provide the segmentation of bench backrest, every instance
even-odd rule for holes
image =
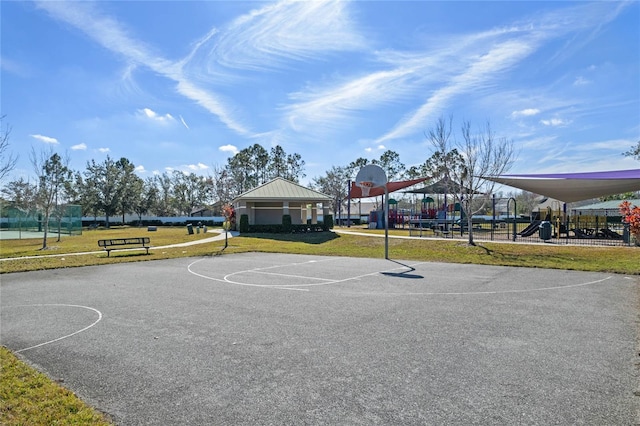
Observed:
[[[136,237],[134,238],[128,238],[108,239],[98,240],[98,244],[100,247],[104,247],[116,245],[144,244],[150,244],[150,237]]]

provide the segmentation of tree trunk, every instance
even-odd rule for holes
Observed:
[[[469,236],[468,239],[468,244],[475,247],[475,243],[473,237],[473,232],[472,215],[468,213],[467,214],[467,223]]]
[[[47,249],[47,245],[48,225],[49,219],[48,214],[45,214],[42,219],[44,223],[42,223],[42,227],[44,232],[43,239],[42,250],[46,250]]]

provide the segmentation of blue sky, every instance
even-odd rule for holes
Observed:
[[[2,2],[1,6],[1,112],[12,127],[11,148],[20,158],[12,177],[33,175],[28,152],[51,148],[69,155],[73,169],[84,170],[88,160],[126,157],[136,165],[141,178],[173,169],[207,175],[236,151],[258,143],[269,149],[279,143],[287,153],[299,153],[306,162],[304,183],[335,166],[343,166],[360,157],[377,158],[387,149],[396,151],[407,167],[425,162],[433,150],[424,135],[439,116],[453,116],[456,130],[464,119],[477,128],[489,120],[496,135],[512,139],[519,155],[510,173],[541,173],[639,168],[639,162],[621,155],[640,140],[640,2],[631,2],[417,2],[287,2],[198,1]]]

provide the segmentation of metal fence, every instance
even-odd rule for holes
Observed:
[[[25,210],[12,207],[6,207],[2,209],[0,216],[0,226],[2,230],[32,232],[43,232],[44,228],[44,221],[42,213],[37,210]],[[82,209],[80,205],[66,205],[61,207],[50,215],[48,223],[48,229],[50,233],[58,233],[69,235],[82,235]]]
[[[628,225],[624,224],[621,216],[601,215],[569,214],[564,210],[547,208],[533,213],[530,218],[503,211],[490,211],[485,215],[472,217],[474,240],[561,244],[570,245],[629,246],[637,243],[629,232]],[[409,236],[468,239],[469,234],[467,220],[459,211],[450,208],[445,215],[438,211],[415,210],[401,216],[390,214],[389,224],[392,228],[409,229]],[[377,227],[382,226],[379,217]],[[494,205],[507,204],[503,202]]]

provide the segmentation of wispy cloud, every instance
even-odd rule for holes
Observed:
[[[550,119],[546,119],[540,120],[540,123],[546,126],[558,127],[559,126],[565,126],[571,123],[571,121],[558,118],[552,118]]]
[[[339,127],[350,113],[377,108],[382,105],[388,104],[411,95],[412,85],[407,81],[415,76],[415,70],[410,68],[400,68],[396,70],[375,72],[322,90],[312,89],[308,91],[290,94],[290,99],[302,101],[286,106],[287,116],[286,122],[295,130],[300,130],[319,125],[335,127]]]
[[[79,29],[105,48],[123,56],[126,60],[145,67],[177,83],[176,90],[181,94],[194,101],[219,118],[227,127],[240,134],[250,134],[250,132],[233,117],[231,111],[217,95],[200,87],[189,79],[182,71],[180,63],[170,61],[155,53],[154,49],[144,43],[130,36],[120,22],[104,14],[98,8],[99,3],[79,2],[54,2],[42,1],[37,4],[55,18],[70,24]]]
[[[30,136],[44,143],[49,144],[55,145],[59,144],[58,140],[56,138],[42,135],[38,134],[32,134]]]
[[[272,69],[284,66],[291,60],[297,61],[318,60],[321,54],[339,51],[357,50],[366,45],[366,41],[354,28],[354,23],[346,12],[347,3],[339,1],[323,1],[303,2],[286,0],[264,6],[238,18],[222,31],[216,40],[215,61],[225,67],[258,70]]]
[[[146,171],[143,165],[139,165],[134,168],[135,172],[142,174],[146,173]]]
[[[185,128],[190,129],[186,122],[182,116],[183,115],[179,115],[180,120],[182,124],[183,124]]]
[[[360,3],[333,1],[256,3],[255,9],[218,28],[212,28],[193,43],[186,55],[178,59],[169,59],[159,50],[162,46],[152,46],[133,36],[126,26],[103,11],[100,2],[43,2],[38,3],[54,17],[82,31],[98,44],[122,57],[127,67],[126,78],[133,80],[133,70],[148,70],[167,79],[174,90],[215,116],[230,131],[244,137],[281,144],[295,134],[297,144],[303,136],[353,127],[354,121],[363,119],[364,113],[393,106],[397,122],[379,131],[377,138],[367,135],[370,152],[390,140],[399,139],[422,133],[433,117],[440,115],[458,98],[465,96],[481,96],[505,75],[523,66],[528,57],[550,44],[578,49],[581,45],[580,36],[593,37],[626,6],[595,3],[560,8],[485,31],[460,35],[448,34],[437,40],[427,40],[422,51],[408,52],[389,49],[372,51],[364,28],[360,28],[357,21],[358,15],[350,13]],[[367,69],[336,68],[317,75],[308,74],[300,85],[288,93],[272,117],[273,129],[251,129],[261,120],[252,120],[251,104],[242,108],[237,98],[228,95],[240,86],[248,91],[263,83],[266,73],[293,72],[341,52],[348,52],[367,60]],[[534,95],[520,95],[521,103],[505,110],[504,115],[514,119],[541,115],[541,109],[528,107],[542,105],[546,115],[562,115],[561,108],[552,108],[548,102],[533,102]],[[178,121],[172,116],[145,108],[138,111],[140,117],[159,122]],[[572,121],[553,118],[536,121],[550,127],[567,125]],[[219,147],[219,151],[234,155],[240,150],[230,144]],[[587,78],[579,77],[572,83],[577,86],[588,82]],[[560,52],[551,61],[561,61],[567,53]],[[179,114],[181,124],[189,130],[188,122]]]
[[[518,111],[513,111],[511,115],[514,118],[525,117],[538,115],[541,111],[539,109],[535,108],[530,108]]]
[[[580,76],[576,78],[573,83],[574,86],[582,86],[587,85],[591,83],[592,82],[584,77]]]
[[[110,149],[105,147],[101,147],[103,148],[98,148],[98,151],[101,153],[109,153],[110,151]]]
[[[481,90],[500,74],[512,68],[521,60],[526,57],[533,51],[535,43],[523,40],[510,40],[492,45],[488,51],[482,55],[478,56],[473,55],[466,58],[469,63],[464,71],[456,75],[446,84],[438,89],[419,107],[414,111],[409,113],[390,131],[378,138],[378,142],[404,137],[425,128],[428,118],[441,113],[441,111],[453,97],[466,93]]]
[[[87,145],[85,143],[82,143],[74,145],[71,148],[71,150],[85,150],[87,149]]]
[[[445,45],[441,50],[450,47],[458,52],[456,56],[451,55],[451,69],[454,75],[448,82],[437,89],[423,104],[414,111],[409,113],[390,131],[378,138],[378,141],[400,138],[424,129],[427,118],[440,113],[454,97],[466,93],[478,92],[488,85],[503,73],[513,70],[548,41],[556,39],[572,32],[587,31],[595,25],[600,25],[613,19],[621,12],[622,7],[615,7],[613,12],[608,5],[600,4],[572,7],[549,13],[526,21],[514,23],[512,27],[470,35],[461,40],[456,40],[458,46]],[[455,71],[462,68],[461,72]]]

